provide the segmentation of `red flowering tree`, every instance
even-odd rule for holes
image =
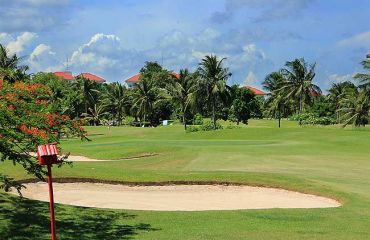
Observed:
[[[40,84],[31,84],[20,82],[12,84],[7,83],[0,80],[0,161],[10,160],[15,164],[20,164],[28,173],[42,179],[45,173],[43,169],[37,164],[37,160],[33,153],[36,151],[38,145],[55,142],[59,142],[61,137],[78,136],[85,139],[85,130],[80,126],[79,122],[69,119],[69,117],[52,112],[52,108],[48,103],[51,93],[49,89],[44,85]],[[21,186],[16,184],[12,179],[0,173],[0,188],[8,189],[12,186],[16,186],[19,191]],[[65,157],[61,159],[63,165]]]

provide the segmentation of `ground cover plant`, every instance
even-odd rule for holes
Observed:
[[[370,239],[369,231],[370,203],[369,177],[370,161],[370,137],[369,126],[360,130],[349,128],[343,129],[336,125],[325,127],[299,126],[297,122],[284,121],[280,130],[274,121],[264,120],[251,120],[249,125],[233,129],[226,128],[217,131],[185,133],[181,125],[153,128],[114,127],[87,127],[88,135],[92,142],[82,142],[78,139],[64,140],[61,145],[65,151],[69,151],[73,154],[103,159],[117,159],[111,162],[75,162],[73,166],[54,169],[55,176],[61,178],[68,177],[137,182],[172,181],[207,181],[236,182],[248,184],[280,187],[332,197],[340,200],[344,205],[338,208],[328,209],[283,209],[191,212],[159,212],[92,209],[62,205],[58,205],[56,212],[57,218],[58,233],[61,239],[111,239],[202,239]],[[48,239],[48,204],[35,201],[22,201],[15,197],[0,193],[0,235],[7,239],[44,239]],[[1,162],[0,167],[1,172],[23,179],[32,177],[7,162]],[[120,158],[143,155],[156,152],[155,156],[120,162]]]

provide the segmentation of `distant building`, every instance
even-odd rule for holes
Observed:
[[[71,81],[75,79],[72,74],[71,72],[67,71],[63,72],[54,72],[53,74],[56,76],[65,80]]]
[[[125,82],[128,88],[132,88],[139,82],[141,75],[141,73],[134,75],[131,77],[125,80]],[[172,75],[178,78],[181,76],[177,73],[172,73]]]
[[[76,80],[74,79],[82,78],[82,77],[89,80],[94,81],[101,83],[105,83],[106,81],[106,80],[96,75],[89,73],[82,73],[76,76],[73,76],[71,72],[67,71],[63,71],[65,72],[54,72],[53,74],[58,77],[64,80],[71,81]]]
[[[244,85],[245,86],[241,86],[241,88],[244,88],[249,90],[255,94],[256,95],[260,95],[262,96],[267,94],[261,90],[258,89],[253,87]]]
[[[82,73],[74,77],[78,79],[79,78],[84,78],[89,80],[94,81],[101,83],[105,83],[106,81],[106,80],[98,76],[91,73]]]
[[[370,52],[369,55],[368,53],[366,57],[369,58],[370,58]]]

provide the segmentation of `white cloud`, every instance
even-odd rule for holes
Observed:
[[[328,78],[330,81],[331,82],[338,82],[336,83],[347,81],[352,81],[353,79],[353,75],[355,74],[338,75],[340,74],[330,74],[328,77]]]
[[[368,47],[370,42],[370,31],[366,32],[365,32],[358,34],[346,39],[344,39],[338,42],[339,45],[342,46],[361,46]]]
[[[245,85],[251,86],[255,86],[258,82],[258,81],[255,75],[252,71],[249,71],[246,77],[246,78],[243,83]]]
[[[55,55],[55,52],[52,51],[51,47],[47,45],[42,43],[43,44],[40,44],[33,50],[28,59],[28,65],[30,66],[31,70],[36,72],[39,71],[53,71],[58,69],[60,64],[57,59]]]
[[[17,54],[23,51],[25,46],[31,42],[31,41],[37,37],[38,36],[34,33],[28,32],[24,32],[15,39],[17,40],[11,41],[6,46],[10,54]]]

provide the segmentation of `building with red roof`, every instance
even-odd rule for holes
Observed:
[[[71,72],[67,71],[63,72],[54,72],[53,74],[58,77],[64,80],[66,80],[71,81],[75,79],[72,74]]]
[[[77,78],[84,78],[89,80],[94,81],[101,83],[105,83],[106,81],[106,80],[98,76],[91,73],[82,73],[74,77]]]
[[[368,53],[366,57],[369,58],[370,58],[370,53]]]
[[[126,83],[128,88],[132,88],[133,87],[139,82],[141,75],[141,73],[134,75],[131,77],[125,80]],[[177,78],[181,77],[180,76],[178,73],[172,72],[174,73],[170,73]]]
[[[255,94],[258,95],[266,95],[266,93],[261,90],[258,89],[253,87],[244,85],[245,86],[241,86],[241,87],[249,90]]]

